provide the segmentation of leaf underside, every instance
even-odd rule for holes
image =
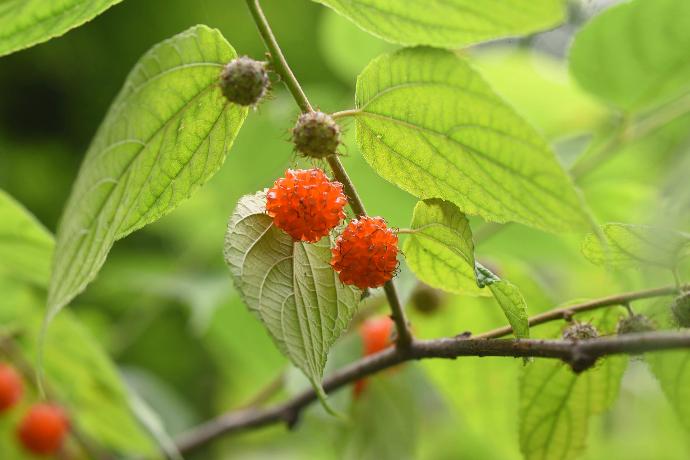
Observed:
[[[293,241],[291,237],[273,225],[273,221],[265,212],[265,191],[242,197],[230,219],[226,235],[224,255],[231,272],[235,285],[242,295],[249,309],[260,319],[279,348],[293,363],[305,373],[315,386],[319,387],[328,352],[335,341],[347,328],[359,302],[361,291],[353,287],[342,284],[329,263],[331,255],[331,238],[327,237],[314,244]]]

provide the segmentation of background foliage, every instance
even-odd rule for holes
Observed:
[[[687,246],[687,234],[626,227],[603,227],[607,238],[640,250],[634,260],[616,257],[615,266],[656,265],[622,272],[586,260],[601,261],[599,241],[589,236],[582,256],[582,233],[553,234],[562,229],[593,231],[588,214],[577,207],[583,198],[596,221],[644,224],[690,231],[688,174],[689,87],[687,49],[690,16],[681,0],[635,0],[588,20],[611,2],[570,2],[562,27],[530,37],[503,40],[459,51],[471,65],[460,64],[449,51],[439,72],[454,73],[453,83],[479,92],[488,113],[521,142],[525,154],[539,156],[554,150],[560,163],[570,170],[583,197],[553,163],[538,162],[553,198],[541,203],[531,197],[529,184],[508,181],[478,165],[471,176],[497,181],[472,197],[480,201],[501,186],[504,202],[484,218],[495,221],[514,220],[533,226],[510,225],[492,237],[478,217],[464,217],[477,209],[454,192],[442,197],[461,209],[454,222],[470,223],[475,234],[477,259],[502,279],[500,286],[518,286],[531,316],[569,300],[673,282],[664,265]],[[174,212],[115,244],[96,280],[51,327],[45,371],[80,416],[75,421],[97,440],[123,454],[146,454],[189,427],[231,407],[240,406],[285,370],[284,385],[275,398],[293,394],[309,383],[289,366],[233,287],[221,253],[227,221],[241,196],[270,185],[286,168],[300,163],[285,140],[298,111],[283,88],[275,83],[271,98],[246,120],[225,163],[210,180]],[[576,381],[568,369],[548,361],[525,368],[518,359],[478,358],[408,364],[374,378],[363,398],[352,404],[349,388],[333,397],[335,406],[351,415],[350,425],[331,417],[318,407],[310,408],[295,433],[278,426],[224,440],[189,458],[433,458],[567,458],[686,459],[690,451],[687,422],[688,352],[670,352],[644,360],[611,360]],[[61,38],[0,58],[0,109],[0,190],[0,249],[0,326],[29,330],[20,343],[28,357],[34,356],[53,237],[80,165],[105,114],[137,62],[153,46],[199,23],[218,28],[232,46],[211,57],[186,54],[179,57],[223,63],[236,51],[259,59],[265,52],[243,2],[166,0],[121,3]],[[381,65],[418,66],[422,51],[403,51],[377,60],[358,78],[371,59],[399,47],[363,31],[333,11],[312,1],[266,1],[265,9],[295,72],[313,101],[326,112],[355,106],[405,118],[407,100],[441,97],[418,89],[368,106],[370,96],[384,80]],[[393,227],[415,227],[414,219],[435,218],[416,198],[375,174],[369,163],[387,180],[394,180],[397,165],[382,157],[375,124],[364,115],[344,121],[347,136],[344,162],[371,214],[384,216]],[[413,302],[408,304],[416,334],[428,338],[499,327],[507,321],[492,297],[471,285],[482,296],[450,295],[432,312]],[[378,31],[358,20],[360,11],[342,12],[356,23],[393,43],[462,46],[484,39],[461,30],[437,35],[420,26],[418,36],[396,37],[397,27]],[[432,133],[423,153],[433,163],[447,140],[432,134],[462,122],[461,113],[447,113],[425,120],[406,119],[404,127],[387,126],[387,132],[419,124]],[[360,356],[357,334],[348,334],[335,346],[325,370]],[[529,33],[559,22],[558,13],[517,29],[477,22],[495,37]],[[0,2],[0,55],[17,47],[3,38],[15,0]],[[206,101],[233,131],[245,115],[210,98]],[[665,325],[669,299],[635,304]],[[603,324],[609,334],[623,309],[589,314],[581,318]],[[0,420],[0,448],[19,459],[9,440],[13,420]],[[487,133],[460,140],[500,148],[505,136]],[[211,73],[197,68],[188,80],[191,94],[212,80]],[[412,266],[429,264],[414,255],[415,245],[429,244],[419,235],[404,243]],[[441,233],[440,255],[467,243],[456,235]],[[437,178],[400,186],[421,199]],[[405,266],[397,282],[408,300],[415,281]],[[139,225],[134,218],[106,240],[104,248]],[[462,277],[452,280],[420,277],[429,283],[458,283],[451,291],[467,293]],[[139,413],[155,413],[145,428],[128,408],[128,398]],[[131,115],[144,131],[160,128],[141,114]],[[549,393],[535,392],[535,384],[548,379],[559,382]],[[661,244],[665,252],[642,247],[630,237]],[[558,335],[558,328],[531,331],[540,338]],[[376,297],[359,308],[386,310]],[[185,182],[190,189],[208,178],[195,175]],[[343,1],[322,1],[339,11]],[[569,55],[569,42],[584,24]],[[164,58],[154,65],[179,65]],[[549,413],[551,407],[567,407],[568,411]],[[551,434],[524,436],[524,430]],[[136,215],[148,223],[147,210]],[[458,190],[467,179],[456,177]],[[391,9],[397,2],[380,0]],[[389,423],[403,418],[415,423]]]

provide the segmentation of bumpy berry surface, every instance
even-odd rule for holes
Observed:
[[[628,316],[619,320],[617,327],[617,334],[622,335],[632,333],[649,332],[656,329],[654,322],[649,317],[639,314],[637,315]]]
[[[21,398],[23,391],[23,383],[21,377],[13,367],[7,364],[0,363],[0,412],[6,411],[15,405]]]
[[[256,61],[246,56],[242,56],[231,61],[223,68],[220,78],[220,85],[224,95],[229,101],[246,106],[257,104],[265,94],[268,88],[270,83],[264,62]]]
[[[305,113],[300,115],[296,124],[292,131],[293,142],[297,150],[307,156],[315,158],[323,158],[330,155],[335,154],[340,143],[340,128],[330,115],[324,113],[319,111]]]
[[[599,336],[597,329],[590,323],[583,323],[575,322],[574,324],[570,325],[564,329],[563,334],[563,339],[576,341],[579,340],[585,340],[595,338]]]
[[[276,180],[273,187],[268,190],[266,197],[266,211],[274,220],[275,225],[287,233],[296,241],[316,242],[326,235],[345,218],[344,208],[347,203],[347,199],[342,190],[342,184],[330,181],[322,170],[316,168],[307,170],[287,170],[284,177]]]
[[[30,408],[18,428],[17,435],[22,445],[29,451],[35,454],[46,455],[53,454],[60,450],[63,444],[69,429],[69,423],[62,409],[54,405],[48,404],[36,404]]]
[[[686,292],[676,298],[672,306],[672,312],[675,320],[680,327],[689,328],[690,326],[690,292]]]
[[[398,240],[397,234],[393,230],[388,228],[384,220],[380,217],[363,217],[351,221],[336,241],[336,245],[332,250],[331,265],[339,275],[340,280],[345,284],[354,285],[361,289],[378,287],[383,285],[393,277],[397,266]]]

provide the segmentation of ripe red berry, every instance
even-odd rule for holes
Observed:
[[[60,450],[63,444],[69,428],[69,423],[66,416],[60,407],[49,404],[36,404],[30,408],[18,428],[17,434],[20,441],[27,450],[35,454],[41,454],[46,455],[53,454]]]
[[[392,344],[392,335],[394,328],[394,323],[390,317],[386,316],[378,316],[366,320],[359,326],[359,332],[362,338],[364,355],[367,356],[378,352],[386,348]]]
[[[362,289],[382,286],[393,277],[397,266],[398,238],[396,233],[387,227],[385,221],[380,217],[363,217],[351,221],[337,240],[332,252],[331,265],[339,275],[340,280],[346,284],[354,285]]]
[[[7,364],[0,363],[0,412],[4,412],[14,406],[21,398],[23,391],[23,383],[21,377],[13,367]]]
[[[347,203],[347,199],[342,190],[342,184],[330,181],[321,169],[315,168],[307,170],[296,170],[288,169],[283,177],[276,180],[273,187],[269,189],[266,198],[266,211],[274,220],[275,225],[287,233],[296,241],[316,242],[329,233],[345,216],[344,208]]]

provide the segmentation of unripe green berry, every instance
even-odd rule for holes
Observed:
[[[617,334],[621,335],[633,333],[649,332],[656,329],[655,323],[650,318],[645,315],[638,314],[625,317],[619,320],[617,327]]]
[[[434,313],[441,307],[445,300],[445,294],[441,291],[423,283],[419,283],[412,292],[410,299],[410,301],[415,310],[423,314],[430,315]]]
[[[269,87],[270,83],[265,63],[254,60],[246,56],[243,56],[230,61],[223,69],[220,76],[220,86],[224,95],[229,101],[240,105],[247,106],[256,105],[266,93]]]
[[[591,339],[596,338],[600,335],[599,334],[595,326],[590,323],[586,323],[574,322],[574,323],[565,328],[562,333],[563,339],[568,340],[574,341]]]
[[[329,115],[319,111],[300,114],[296,124],[292,131],[292,136],[293,142],[297,150],[306,156],[320,159],[337,153],[337,149],[340,143],[340,129],[334,119]]]
[[[690,292],[685,292],[675,299],[675,300],[671,307],[674,318],[680,327],[686,328],[690,327]]]

